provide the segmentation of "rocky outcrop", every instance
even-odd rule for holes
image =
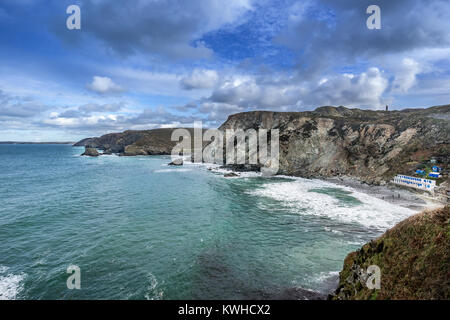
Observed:
[[[365,245],[358,251],[349,254],[345,260],[343,269],[340,273],[340,279],[338,287],[332,299],[339,300],[374,299],[418,299],[422,300],[437,299],[450,299],[450,206],[445,208],[424,212],[411,217],[401,222],[379,238]],[[372,264],[380,267],[380,284],[379,289],[374,288],[370,289],[367,285],[368,276],[367,270]]]
[[[168,165],[173,166],[182,166],[183,164],[183,159],[179,158],[177,159],[176,159],[169,163]]]
[[[84,139],[73,145],[76,146],[85,146],[99,149],[104,151],[104,153],[116,153],[125,156],[148,155],[170,155],[173,148],[177,142],[171,141],[171,136],[174,129],[164,128],[165,129],[141,130],[130,130],[119,133],[113,133],[104,135],[100,137]],[[186,128],[190,133],[192,137],[194,136],[192,128]]]
[[[224,177],[228,178],[235,177],[239,177],[239,175],[233,172],[228,173],[224,174]]]
[[[100,153],[96,150],[98,149],[87,147],[85,148],[85,152],[81,155],[84,156],[96,157],[100,156]]]
[[[342,107],[323,107],[311,112],[279,112],[259,111],[234,114],[219,128],[223,133],[227,129],[279,129],[280,139],[280,155],[279,174],[307,177],[324,177],[346,175],[358,178],[364,182],[378,184],[388,181],[399,172],[408,172],[414,169],[414,159],[421,157],[428,157],[450,153],[450,122],[447,117],[450,113],[450,105],[425,109],[414,109],[388,112],[353,109]],[[243,166],[234,165],[232,169],[238,169]]]
[[[121,133],[115,133],[107,134],[97,138],[90,138],[84,139],[73,145],[76,146],[82,146],[94,148],[113,153],[123,153],[126,146],[132,144],[140,139],[144,134],[145,136],[146,131],[133,131],[129,130]]]

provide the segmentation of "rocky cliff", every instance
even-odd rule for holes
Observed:
[[[73,146],[82,146],[99,149],[104,151],[104,153],[117,153],[125,156],[146,155],[170,155],[173,148],[177,142],[171,141],[171,135],[174,129],[164,128],[165,129],[141,130],[130,130],[119,133],[113,133],[104,135],[100,137],[88,138],[78,142]],[[191,135],[193,138],[193,129],[187,128]]]
[[[411,173],[420,161],[434,157],[444,166],[448,166],[450,150],[450,105],[422,109],[410,109],[399,111],[376,111],[353,109],[342,107],[322,107],[310,112],[278,112],[260,111],[232,114],[218,130],[235,129],[279,129],[280,139],[280,153],[279,174],[307,177],[324,177],[345,175],[355,177],[364,182],[378,184],[387,182],[398,173]],[[106,153],[119,153],[123,155],[150,155],[169,154],[176,143],[169,140],[173,129],[154,129],[156,130],[129,131],[108,134],[101,137],[85,139],[74,145],[103,149]],[[259,170],[260,166],[246,166],[246,169]],[[231,166],[239,171],[243,166]]]
[[[388,181],[399,172],[407,173],[413,170],[418,161],[434,156],[440,159],[444,164],[448,164],[450,126],[450,105],[423,109],[413,109],[398,111],[376,111],[353,109],[342,107],[322,107],[310,112],[269,112],[261,111],[232,114],[220,128],[224,133],[226,129],[279,129],[280,139],[280,174],[308,177],[321,177],[345,175],[356,177],[365,182],[378,184]]]
[[[418,299],[422,300],[439,299],[450,299],[450,206],[440,209],[421,213],[402,221],[379,238],[365,245],[358,251],[349,254],[345,260],[343,269],[340,273],[340,279],[336,294],[332,298],[336,300],[373,299]],[[369,289],[366,284],[367,280],[366,270],[372,265],[377,265],[380,269],[380,284],[379,289]]]

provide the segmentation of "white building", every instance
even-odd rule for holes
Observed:
[[[395,177],[394,178],[392,182],[395,184],[414,188],[431,192],[434,192],[434,188],[436,187],[436,181],[428,179],[421,178],[408,176],[399,174]]]
[[[440,178],[440,173],[438,172],[431,172],[427,175],[430,177],[435,178]]]

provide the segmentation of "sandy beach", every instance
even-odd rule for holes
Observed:
[[[444,206],[443,204],[436,200],[428,193],[408,189],[389,184],[382,186],[369,185],[351,177],[331,177],[323,180],[333,183],[344,186],[353,188],[357,190],[396,205],[402,206],[418,212],[425,210],[430,210],[440,208]]]

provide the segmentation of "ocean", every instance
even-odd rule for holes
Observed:
[[[181,167],[167,166],[171,158],[167,156],[120,157],[112,155],[95,158],[80,157],[84,149],[67,145],[0,145],[0,299],[249,299],[268,298],[292,288],[302,288],[326,294],[334,287],[345,256],[415,212],[409,209],[394,205],[356,190],[322,181],[288,177],[262,177],[255,173],[246,173],[238,178],[223,178],[223,171],[206,164],[187,164]],[[71,265],[79,266],[81,276],[81,289],[68,289],[66,282],[69,276],[66,269]]]

